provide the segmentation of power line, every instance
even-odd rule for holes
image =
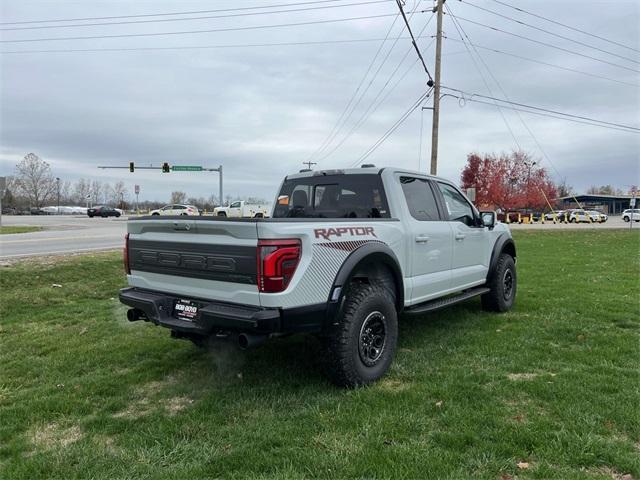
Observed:
[[[513,9],[517,11],[521,12],[569,29],[601,40],[636,52],[640,52],[640,50],[595,34],[554,20],[509,4],[505,2],[498,0],[492,0],[494,2]]]
[[[467,0],[464,0],[464,3],[477,9],[514,22],[524,26],[553,36],[565,40],[575,43],[579,45],[599,51],[603,53],[629,61],[638,64],[640,64],[638,60],[633,59],[609,51],[560,34],[535,26],[501,13],[471,3]]]
[[[138,37],[145,37],[171,35],[198,34],[203,33],[212,33],[234,31],[240,31],[301,26],[361,20],[390,17],[396,15],[395,13],[384,14],[321,20],[301,22],[278,24],[272,24],[251,26],[222,28],[202,30],[179,31],[125,34],[99,35],[68,37],[56,37],[32,39],[10,40],[0,40],[0,43],[21,43],[47,41],[76,40],[102,39],[115,38]]]
[[[350,39],[315,41],[285,42],[263,43],[225,44],[211,45],[172,46],[166,47],[132,47],[110,48],[95,49],[91,48],[87,49],[62,49],[28,50],[0,51],[0,55],[9,54],[55,53],[82,53],[105,52],[126,52],[164,50],[178,50],[240,48],[272,47],[289,46],[308,46],[355,43],[377,42],[385,39],[381,37],[376,38]],[[411,39],[407,36],[400,36],[399,39],[404,40]],[[431,38],[429,36],[417,37],[418,38]]]
[[[494,26],[484,24],[473,20],[467,19],[458,15],[457,19],[499,32],[534,43],[559,50],[606,64],[637,73],[640,73],[640,70],[635,69],[588,55],[548,43],[537,40],[502,29]]]
[[[476,69],[480,75],[484,84],[490,95],[494,95],[482,71],[466,42],[462,33],[462,27],[458,25],[457,18],[453,14],[449,6],[445,4],[445,8],[450,15],[453,23],[466,49],[469,54]],[[513,130],[500,106],[494,102],[494,104],[501,116],[519,151],[522,150]]]
[[[185,11],[130,15],[92,17],[57,19],[34,20],[24,21],[0,22],[0,25],[15,25],[22,24],[45,23],[81,21],[103,20],[133,18],[139,18],[159,16],[188,15],[193,14],[214,13],[236,11],[276,8],[314,4],[333,3],[343,1],[341,0],[315,0],[313,1],[279,4],[260,6],[240,7],[209,10]]]
[[[429,79],[428,85],[429,87],[433,86],[434,82],[432,77],[429,72],[423,57],[417,44],[409,23],[405,14],[401,0],[396,0],[399,9],[402,16],[407,29],[410,35],[412,40],[412,44],[415,49],[418,56],[422,64],[423,68]]]
[[[597,126],[601,126],[605,128],[609,128],[640,133],[640,128],[629,125],[605,121],[594,118],[557,111],[513,101],[498,98],[476,93],[467,92],[459,89],[442,86],[448,90],[457,92],[463,96],[459,96],[452,95],[453,97],[458,98],[464,101],[470,101],[491,104],[491,103],[478,100],[473,97],[479,97],[507,104],[527,110],[520,110],[530,113],[538,113],[547,116],[555,115],[555,118],[571,121],[576,121],[577,123],[590,122]]]
[[[379,96],[381,92],[380,90],[367,109],[363,112],[359,119],[355,122],[347,133],[328,153],[324,153],[321,159],[322,161],[331,155],[350,138],[353,133],[363,122],[363,120]],[[354,113],[356,108],[361,102],[377,76],[388,59],[391,53],[395,47],[398,41],[397,37],[378,67],[378,68],[369,82],[366,88],[362,93],[357,102],[353,107],[350,113],[349,117]],[[388,78],[382,89],[386,88],[391,78]],[[342,124],[341,129],[345,126],[348,119]],[[392,75],[396,72],[400,65],[398,65]],[[326,146],[329,147],[330,143]]]
[[[400,15],[396,15],[387,32],[365,72],[338,119],[327,136],[316,150],[309,156],[307,160],[313,159],[325,149],[330,144],[353,112],[352,109],[346,119],[345,117],[358,94],[375,63],[394,27]]]
[[[593,123],[585,121],[577,120],[560,116],[538,112],[507,105],[503,105],[502,108],[508,109],[512,110],[544,117],[567,121],[582,124],[630,133],[636,133],[632,130],[616,127],[612,127],[597,123]],[[494,103],[462,96],[447,94],[452,97],[466,102],[467,101],[491,106],[495,107]]]
[[[563,70],[609,81],[638,88],[640,85],[604,76],[591,73],[554,64],[545,62],[504,51],[470,42],[469,44],[474,46],[474,47],[500,54],[543,65]],[[449,40],[456,42],[462,42],[461,40],[450,37],[445,37]]]
[[[410,47],[387,79],[367,108],[345,136],[327,153],[320,159],[323,160],[330,156],[350,138],[357,129],[361,127],[382,104],[395,89],[400,82],[404,79],[411,69],[419,60],[418,59],[412,64],[405,71],[387,92],[378,103],[378,100],[413,49],[413,47]],[[434,16],[432,15],[423,27],[418,35],[418,38],[427,27]],[[428,49],[433,42],[433,40],[427,46]]]
[[[383,135],[356,160],[351,166],[352,168],[357,166],[375,151],[411,114],[415,109],[419,107],[430,94],[433,89],[432,88],[420,95],[420,96],[401,116]]]
[[[332,5],[325,5],[310,7],[279,10],[217,15],[210,15],[194,17],[180,18],[167,18],[147,20],[135,20],[112,22],[104,22],[77,24],[20,27],[0,28],[0,31],[33,30],[37,29],[68,28],[96,26],[102,26],[123,25],[168,22],[200,20],[251,16],[310,11],[358,6],[382,3],[386,3],[388,0],[370,0],[361,2]]]
[[[541,144],[538,139],[520,113],[519,109],[514,108],[515,111],[520,121],[531,137],[544,157],[556,172],[559,177],[561,175]],[[472,44],[474,51],[503,95],[507,101],[511,101],[502,86],[480,54],[477,48]],[[471,45],[471,39],[460,24],[460,28]],[[452,12],[450,12],[455,23],[458,23]]]

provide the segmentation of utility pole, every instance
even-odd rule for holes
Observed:
[[[437,175],[437,165],[438,143],[439,125],[440,103],[441,65],[442,35],[443,12],[445,0],[437,0],[437,6],[433,8],[437,9],[437,22],[436,45],[435,65],[433,117],[432,126],[432,147],[431,154],[430,175]]]
[[[313,165],[317,165],[317,163],[315,162],[307,161],[305,162],[301,162],[305,165],[307,165],[307,167],[310,171],[312,166]]]

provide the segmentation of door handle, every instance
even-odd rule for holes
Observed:
[[[457,233],[455,236],[455,239],[458,241],[463,241],[466,236],[466,235],[461,233]]]
[[[425,235],[419,235],[415,237],[415,242],[418,243],[427,243],[429,240],[429,236]]]

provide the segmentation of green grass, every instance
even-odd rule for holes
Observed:
[[[44,228],[37,226],[2,226],[0,229],[0,234],[10,234],[27,233],[31,232],[40,231]]]
[[[514,311],[500,315],[481,312],[477,300],[422,318],[402,319],[398,354],[388,377],[372,387],[349,391],[335,388],[320,374],[317,345],[313,337],[282,338],[248,354],[225,348],[206,353],[186,342],[169,339],[169,331],[140,322],[129,325],[117,300],[117,289],[125,284],[118,254],[87,255],[50,264],[24,263],[0,270],[0,479],[33,478],[358,478],[610,478],[627,474],[640,479],[640,307],[639,303],[640,235],[626,231],[557,232],[517,232],[519,291]]]

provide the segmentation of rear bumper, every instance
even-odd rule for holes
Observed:
[[[260,334],[308,332],[322,331],[326,312],[326,305],[322,304],[292,309],[265,308],[188,298],[199,304],[198,318],[192,321],[180,319],[173,316],[173,309],[176,300],[185,298],[157,292],[131,287],[121,289],[119,293],[120,302],[143,313],[146,320],[178,332],[193,335],[209,335],[224,332],[236,332]]]

